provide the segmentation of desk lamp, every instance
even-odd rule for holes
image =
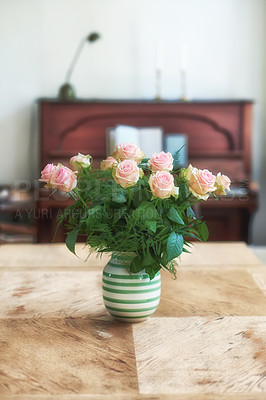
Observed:
[[[70,81],[73,71],[82,51],[84,46],[86,42],[92,43],[99,39],[100,37],[99,33],[94,32],[92,33],[91,33],[87,36],[83,38],[79,44],[72,61],[67,72],[66,76],[65,83],[60,87],[58,95],[60,99],[65,100],[74,100],[76,97],[75,91],[73,87],[70,83]]]

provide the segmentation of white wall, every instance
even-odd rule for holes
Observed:
[[[164,99],[178,99],[180,95],[180,85],[181,45],[186,44],[189,50],[188,65],[188,93],[190,98],[196,99],[245,98],[255,100],[254,121],[254,179],[260,182],[262,193],[261,208],[255,219],[254,242],[266,244],[266,207],[263,203],[266,193],[266,186],[263,175],[266,165],[263,156],[265,146],[266,120],[263,113],[266,103],[265,88],[266,48],[266,0],[74,0],[0,0],[0,145],[1,153],[0,184],[12,183],[17,179],[31,179],[38,176],[36,165],[36,117],[35,100],[40,97],[53,97],[57,95],[59,86],[64,82],[65,73],[80,39],[88,33],[95,30],[101,33],[102,40],[84,49],[72,79],[73,83],[79,96],[89,98],[152,99],[155,95],[155,59],[157,43],[160,36],[164,49],[164,63],[162,85],[162,94]]]

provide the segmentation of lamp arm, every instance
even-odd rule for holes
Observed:
[[[78,60],[84,46],[87,40],[87,37],[84,37],[79,44],[77,49],[75,53],[69,68],[66,75],[66,82],[69,83],[72,74],[76,64]]]

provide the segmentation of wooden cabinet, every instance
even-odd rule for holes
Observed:
[[[18,187],[2,186],[4,187],[0,187],[0,244],[9,243],[31,243],[36,241],[35,210],[36,205],[33,191],[28,191],[26,192]]]
[[[188,136],[188,158],[190,163],[199,168],[208,168],[214,173],[221,172],[231,177],[233,190],[229,197],[218,202],[213,199],[201,204],[197,211],[204,216],[210,228],[210,240],[249,240],[250,219],[257,206],[258,196],[258,191],[255,184],[251,182],[252,101],[195,101],[187,102],[165,101],[114,101],[78,100],[71,102],[64,102],[56,100],[42,99],[39,102],[40,118],[41,168],[50,162],[58,162],[67,163],[70,157],[79,152],[92,155],[96,167],[106,155],[106,129],[119,124],[133,125],[137,127],[154,126],[162,127],[165,134],[184,133]],[[49,197],[42,191],[38,206],[44,214],[51,216],[44,221],[40,220],[38,231],[39,241],[49,241],[52,236],[55,216],[59,210],[67,204],[66,198],[59,200],[53,197]],[[57,241],[63,240],[63,234],[59,234]]]

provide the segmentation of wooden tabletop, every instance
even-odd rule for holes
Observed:
[[[162,271],[162,290],[161,303],[155,314],[144,322],[132,324],[115,321],[104,308],[101,293],[101,277],[102,269],[108,258],[98,259],[92,255],[86,262],[87,251],[82,245],[78,245],[79,258],[72,255],[63,244],[35,245],[0,245],[0,400],[75,400],[109,400],[172,399],[185,400],[266,399],[266,268],[244,243],[208,243],[192,246],[192,254],[182,254],[177,280],[172,280],[168,273]]]

